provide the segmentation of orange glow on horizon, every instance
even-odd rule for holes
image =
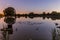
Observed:
[[[31,12],[33,12],[39,14],[43,13],[44,12],[49,13],[47,12],[51,13],[52,11],[53,10],[47,10],[44,11],[40,10],[42,11],[37,10],[29,11],[23,10],[17,11],[16,9],[16,14],[27,14]],[[4,14],[3,11],[2,7],[0,10],[0,14]],[[54,10],[53,11],[60,12],[60,10]]]

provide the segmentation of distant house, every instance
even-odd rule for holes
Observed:
[[[16,13],[15,9],[13,7],[9,7],[4,10],[3,11],[5,16],[14,16]]]

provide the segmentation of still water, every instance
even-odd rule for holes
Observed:
[[[18,18],[12,18],[4,17],[0,19],[0,40],[26,40],[24,39],[29,40],[34,40],[31,38],[39,38],[40,36],[38,35],[42,32],[39,31],[45,31],[43,30],[38,29],[42,26],[42,25],[46,27],[47,26],[51,26],[53,27],[51,28],[60,26],[60,20],[59,19],[53,20],[50,18],[49,19],[47,18],[43,19],[42,17],[37,17],[32,19],[30,18],[26,18],[22,17]],[[58,33],[60,29],[58,28],[57,27],[58,31]],[[54,25],[57,23],[59,25]],[[8,26],[9,26],[9,27],[8,28]],[[31,37],[31,35],[32,35],[32,36]],[[45,34],[45,36],[46,36],[46,35]]]

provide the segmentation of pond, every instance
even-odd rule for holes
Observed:
[[[46,33],[46,32],[43,32],[45,29],[43,28],[44,30],[40,29],[41,27],[43,27],[43,26],[46,28],[47,31],[47,28],[49,26],[53,28],[56,27],[58,31],[58,34],[60,32],[59,30],[60,30],[59,28],[57,28],[58,26],[60,26],[60,19],[53,20],[50,18],[35,17],[35,18],[25,18],[25,17],[20,17],[20,18],[12,17],[10,18],[10,17],[4,17],[0,19],[0,40],[38,40],[33,38],[39,38],[41,36],[41,37],[44,37],[40,35],[41,33]],[[8,27],[9,26],[9,27]],[[48,33],[47,33],[48,34]],[[40,36],[39,35],[40,35]],[[46,36],[46,35],[45,35]],[[48,36],[48,35],[47,36]],[[39,40],[39,39],[38,39]]]

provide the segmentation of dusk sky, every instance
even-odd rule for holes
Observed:
[[[56,11],[60,12],[60,0],[0,0],[0,13],[3,13],[3,10],[8,7],[14,7],[15,8],[17,13],[26,13],[31,12],[40,13],[44,11],[47,12]]]

